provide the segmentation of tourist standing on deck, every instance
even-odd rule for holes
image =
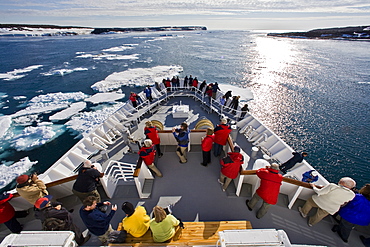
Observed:
[[[220,90],[220,89],[217,82],[215,82],[212,87],[212,98],[215,99],[216,99],[218,90]]]
[[[193,90],[194,90],[198,88],[198,81],[197,77],[195,77],[192,84]]]
[[[200,91],[203,92],[203,89],[207,87],[207,84],[205,79],[200,85],[199,88]]]
[[[138,153],[140,157],[148,167],[151,170],[159,177],[163,177],[162,173],[160,171],[154,164],[156,151],[152,141],[153,140],[147,139],[145,140],[144,141],[144,146],[140,148],[139,152]]]
[[[152,94],[152,92],[150,86],[147,86],[144,91],[145,94],[147,99],[151,102],[153,101]]]
[[[0,195],[0,224],[4,223],[7,227],[12,233],[19,233],[21,232],[23,228],[16,218],[16,213],[14,208],[9,202],[10,199],[13,198],[13,194],[5,193],[4,193]]]
[[[37,199],[49,194],[47,190],[46,189],[46,185],[38,178],[37,174],[33,174],[30,176],[26,175],[22,175],[17,178],[16,180],[17,184],[16,186],[16,190],[20,196],[27,200],[30,204],[34,205]]]
[[[240,148],[236,145],[233,152],[229,152],[226,157],[221,159],[220,161],[221,167],[220,178],[218,181],[222,186],[222,190],[225,191],[229,185],[231,181],[237,177],[241,169],[241,167],[244,162],[244,158],[242,154],[240,152]]]
[[[227,142],[230,132],[232,131],[230,125],[227,124],[227,120],[226,118],[222,118],[220,122],[220,124],[218,124],[214,130],[214,156],[218,157],[219,156],[220,156],[224,146],[228,143]]]
[[[184,82],[183,87],[185,88],[189,87],[188,86],[189,79],[187,75],[186,75],[184,79]]]
[[[341,218],[339,225],[335,225],[332,229],[333,231],[338,233],[341,238],[344,242],[348,242],[348,239],[353,228],[357,225],[366,226],[370,224],[370,184],[366,184],[366,185],[362,187],[359,191],[359,193],[355,195],[354,199],[348,203],[339,210],[339,214]]]
[[[97,198],[93,196],[89,196],[84,200],[83,205],[80,209],[80,216],[85,225],[91,233],[98,237],[98,238],[105,246],[108,240],[109,233],[113,232],[113,227],[109,224],[114,215],[117,209],[117,205],[112,205],[110,213],[108,215],[99,210],[98,208],[104,205],[110,206],[112,204],[108,201],[101,203],[97,203]]]
[[[178,143],[177,150],[176,148],[176,153],[180,159],[179,163],[186,163],[187,161],[186,153],[189,141],[189,135],[188,124],[184,122],[180,126],[180,128],[175,128],[175,126],[172,130],[172,132],[175,138]]]
[[[150,218],[147,214],[146,209],[142,206],[137,206],[135,209],[134,206],[129,202],[124,202],[122,205],[122,210],[125,212],[126,216],[122,221],[122,226],[125,231],[130,234],[134,237],[140,237],[144,235],[147,231],[149,228],[149,224]]]
[[[297,163],[301,163],[306,156],[307,158],[308,154],[305,152],[300,153],[296,152],[293,152],[293,157],[281,165],[279,167],[283,174],[286,174],[288,170],[294,167]]]
[[[146,126],[144,129],[144,133],[146,137],[146,139],[149,139],[153,141],[151,142],[155,145],[157,153],[159,158],[163,156],[163,153],[161,152],[160,143],[160,137],[159,137],[157,128],[153,124],[151,121],[147,121],[145,124]]]
[[[201,165],[206,166],[210,163],[211,163],[211,151],[213,143],[214,137],[212,128],[207,128],[206,136],[202,137],[201,143],[203,160],[201,164]]]
[[[232,115],[233,113],[235,116],[236,112],[236,111],[239,106],[239,102],[240,96],[233,96],[233,98],[229,106],[230,108],[235,109],[232,111]]]
[[[73,223],[73,219],[71,214],[66,208],[62,207],[62,204],[58,202],[51,202],[52,196],[48,195],[38,199],[34,206],[40,210],[35,213],[36,218],[41,220],[43,226],[43,230],[62,231],[73,231],[75,234],[75,240],[78,245],[82,245],[88,241],[91,235],[90,234],[85,237],[83,237],[81,230]]]
[[[270,206],[277,204],[281,183],[282,185],[282,176],[279,172],[279,167],[276,163],[272,163],[270,167],[266,165],[266,168],[262,168],[257,170],[256,174],[260,179],[260,185],[256,192],[250,200],[246,200],[246,205],[251,212],[257,202],[261,199],[264,200],[260,208],[257,213],[256,217],[259,219],[263,217],[267,212]]]
[[[245,104],[241,109],[241,114],[239,118],[239,121],[243,119],[244,119],[245,116],[247,112],[249,112],[248,104]]]
[[[188,79],[188,84],[191,89],[193,85],[193,79],[191,74]]]
[[[91,161],[90,160],[86,160],[83,165],[79,170],[77,178],[73,186],[72,192],[83,202],[88,196],[93,196],[97,198],[97,202],[101,202],[101,198],[99,193],[97,189],[97,183],[99,182],[99,178],[103,176],[103,174],[98,171],[96,166],[92,165]]]
[[[310,183],[310,184],[316,194],[307,200],[303,207],[298,207],[299,212],[301,213],[302,217],[306,218],[308,214],[313,207],[317,207],[317,211],[315,215],[309,217],[308,225],[312,226],[320,221],[329,214],[332,215],[336,213],[344,203],[351,201],[355,196],[354,192],[351,190],[356,186],[356,182],[351,178],[347,177],[342,177],[338,183],[339,184],[330,183],[320,189],[315,186],[317,185]]]
[[[170,214],[167,215],[167,214],[163,208],[156,205],[153,209],[154,218],[150,221],[150,229],[151,229],[154,242],[158,242],[160,243],[169,240],[175,235],[177,226],[181,225],[180,224],[180,221]]]
[[[138,107],[137,106],[137,97],[138,97],[136,93],[132,92],[131,91],[129,98],[129,99],[131,102],[134,108]]]

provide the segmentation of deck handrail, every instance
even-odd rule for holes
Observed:
[[[291,178],[283,177],[283,180],[281,181],[288,183],[303,187],[305,188],[312,189],[312,187],[309,183],[297,180]],[[257,171],[258,170],[242,170],[241,172],[240,170],[240,175],[255,175]],[[322,188],[322,186],[320,186],[314,185],[318,188]]]

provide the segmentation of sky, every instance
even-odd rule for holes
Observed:
[[[205,26],[210,30],[222,30],[226,29],[243,30],[308,30],[317,28],[370,25],[370,0],[364,0],[99,0],[4,0],[0,0],[0,24],[45,24],[65,26],[102,27],[144,27],[167,26]]]

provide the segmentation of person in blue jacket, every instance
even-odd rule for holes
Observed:
[[[104,246],[108,240],[109,233],[113,232],[113,227],[109,224],[114,215],[117,209],[117,205],[112,205],[111,211],[108,215],[99,210],[99,207],[106,205],[111,205],[111,203],[107,201],[101,203],[97,203],[97,198],[93,196],[89,196],[83,201],[83,205],[80,209],[80,216],[82,220],[90,232],[98,237]]]
[[[337,232],[338,234],[344,242],[347,242],[353,227],[356,225],[366,226],[370,224],[370,184],[366,184],[365,186],[360,189],[358,194],[356,194],[353,200],[348,203],[338,211],[341,218],[339,225],[334,225],[332,229],[333,232]]]
[[[312,183],[318,181],[318,172],[314,170],[309,170],[311,171],[307,171],[303,174],[302,175],[302,180],[303,182]]]
[[[144,91],[145,94],[147,99],[151,102],[153,101],[152,94],[152,92],[150,86],[147,86]]]
[[[180,159],[179,163],[185,163],[187,162],[186,151],[188,146],[189,140],[189,135],[188,124],[184,122],[180,126],[180,128],[175,128],[175,126],[172,130],[172,132],[175,138],[178,143],[177,150],[176,148],[176,153]]]

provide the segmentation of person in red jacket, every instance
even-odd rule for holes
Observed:
[[[145,141],[144,139],[144,145],[138,152],[140,157],[148,167],[151,170],[159,177],[163,177],[162,173],[160,171],[154,164],[154,162],[156,151],[152,142],[150,139],[146,139]]]
[[[260,199],[264,201],[257,213],[256,217],[259,219],[263,217],[267,212],[267,211],[271,205],[275,205],[277,202],[281,184],[283,179],[281,174],[279,174],[279,168],[278,164],[274,163],[270,166],[266,166],[266,168],[262,168],[256,171],[256,175],[261,179],[260,183],[260,187],[258,188],[256,192],[253,196],[251,200],[246,200],[246,205],[251,212],[253,208]]]
[[[202,146],[203,163],[202,161],[201,165],[206,166],[211,162],[211,151],[213,143],[214,136],[213,134],[213,130],[212,128],[208,128],[207,131],[206,136],[202,137],[201,148]]]
[[[158,135],[158,131],[156,127],[155,127],[151,121],[147,121],[145,124],[146,126],[144,129],[144,133],[146,137],[146,139],[150,139],[155,146],[156,148],[157,153],[158,151],[158,156],[159,158],[163,156],[163,153],[161,152],[160,145],[160,138]]]
[[[230,183],[233,179],[237,178],[238,175],[242,165],[244,161],[243,155],[240,152],[240,148],[236,145],[233,152],[229,152],[227,156],[219,161],[222,167],[221,169],[220,178],[218,181],[222,186],[222,190],[225,191]]]
[[[20,223],[17,220],[15,211],[13,207],[9,202],[9,201],[13,196],[13,194],[5,193],[3,193],[0,197],[0,223],[4,223],[12,233],[18,233],[22,231],[22,227]]]
[[[216,126],[216,127],[214,130],[214,156],[220,156],[224,146],[226,145],[231,129],[230,125],[227,124],[227,120],[226,118],[222,118],[220,124]]]
[[[133,92],[131,92],[129,98],[129,99],[132,103],[133,107],[135,107],[136,109],[137,105],[137,94]]]

